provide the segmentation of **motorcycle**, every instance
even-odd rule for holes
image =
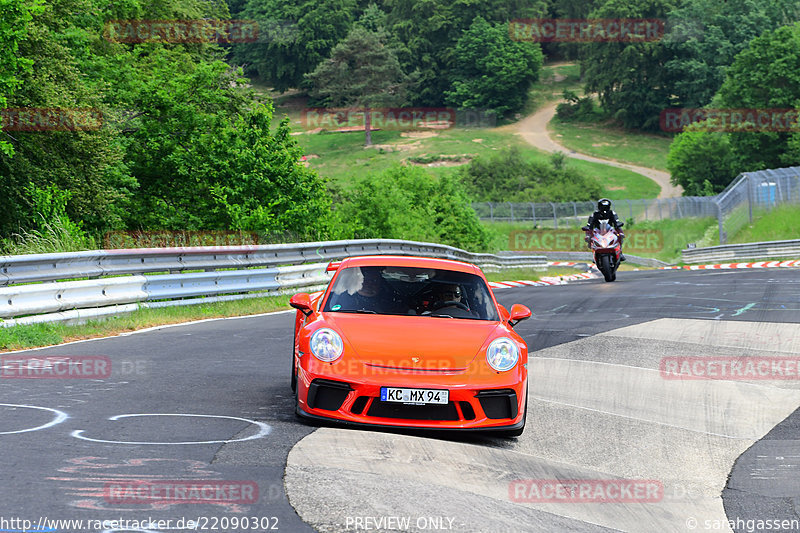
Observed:
[[[597,228],[592,229],[590,234],[590,229],[587,225],[582,228],[587,234],[587,241],[593,253],[594,263],[603,275],[606,282],[616,281],[616,272],[620,262],[621,250],[620,233],[609,224],[608,221],[602,220]]]

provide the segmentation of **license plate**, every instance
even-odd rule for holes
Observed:
[[[381,401],[411,404],[447,404],[449,400],[449,390],[423,389],[397,388],[381,387]]]

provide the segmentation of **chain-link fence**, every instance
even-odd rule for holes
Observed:
[[[800,204],[800,167],[790,167],[778,169],[765,170],[740,174],[725,190],[714,198],[719,207],[718,220],[719,226],[720,244],[726,244],[729,236],[733,236],[743,227],[752,222],[754,218],[762,215],[778,205],[787,204]]]
[[[596,207],[596,202],[583,201],[581,202],[553,203],[515,203],[509,202],[499,203],[487,202],[473,203],[472,206],[482,220],[520,222],[530,222],[539,227],[550,227],[554,228],[582,226]],[[613,208],[622,219],[639,221],[646,220],[658,220],[674,218],[717,216],[717,210],[712,197],[678,197],[680,198],[657,199],[613,200]]]
[[[746,224],[752,222],[753,218],[781,204],[800,204],[800,166],[779,169],[742,173],[719,195],[704,197],[684,197],[659,199],[613,200],[613,208],[623,220],[643,221],[697,217],[714,217],[718,219],[720,244],[726,244],[728,236],[733,235]],[[566,228],[583,226],[596,206],[596,202],[543,203],[481,202],[471,204],[481,219],[498,222],[530,222],[532,226],[543,228]]]

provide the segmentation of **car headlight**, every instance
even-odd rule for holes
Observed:
[[[519,359],[519,350],[516,344],[510,338],[502,337],[493,341],[487,349],[486,354],[487,363],[494,369],[501,372],[510,370],[515,366]]]
[[[310,348],[313,355],[320,360],[324,362],[331,362],[341,357],[343,350],[343,342],[339,334],[332,330],[327,328],[322,328],[315,331],[310,338]]]

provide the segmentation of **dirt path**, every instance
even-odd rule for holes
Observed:
[[[683,188],[674,186],[670,183],[670,176],[667,172],[615,161],[602,159],[573,151],[559,144],[551,138],[547,129],[547,124],[553,119],[558,102],[555,101],[544,106],[533,114],[526,117],[515,125],[517,134],[521,135],[525,141],[535,147],[548,152],[562,151],[569,157],[608,165],[633,171],[653,180],[662,188],[658,198],[667,198],[681,196]]]

